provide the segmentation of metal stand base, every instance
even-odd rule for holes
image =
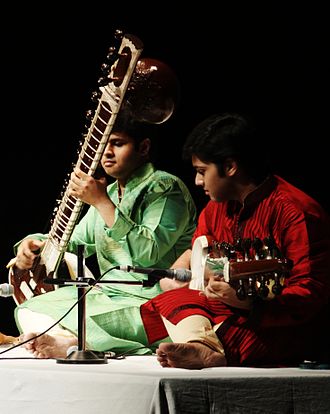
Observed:
[[[61,359],[57,359],[57,363],[66,364],[103,364],[108,363],[108,361],[105,355],[101,352],[92,351],[88,350],[78,350],[72,352],[65,358]]]
[[[106,357],[104,353],[85,349],[86,325],[86,318],[85,299],[86,293],[85,288],[82,283],[81,287],[78,284],[78,346],[77,350],[73,350],[66,358],[57,359],[57,363],[66,364],[103,364],[108,362]],[[77,267],[78,271],[77,280],[79,282],[85,282],[84,273],[84,259],[83,254],[84,246],[79,244],[78,249],[78,260]]]

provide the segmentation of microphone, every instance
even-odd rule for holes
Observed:
[[[0,297],[8,297],[13,295],[14,293],[14,288],[11,284],[5,283],[1,284],[0,285]]]
[[[169,278],[184,282],[188,282],[192,279],[192,274],[190,270],[182,268],[176,269],[167,269],[149,268],[145,268],[134,266],[126,265],[117,266],[117,269],[122,271],[129,272],[131,271],[137,273],[146,274],[150,276],[155,279]]]

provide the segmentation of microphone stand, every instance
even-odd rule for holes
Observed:
[[[118,283],[119,284],[124,284],[141,285],[147,287],[151,287],[160,279],[154,276],[149,275],[147,280],[138,281],[124,280],[113,280],[95,281],[95,279],[84,277],[84,245],[78,245],[77,264],[77,279],[73,280],[54,278],[46,278],[43,283],[62,285],[73,285],[77,286],[78,305],[78,349],[73,351],[65,358],[58,358],[56,363],[67,364],[102,364],[108,362],[104,353],[96,351],[86,350],[86,302],[85,298],[86,294],[86,288],[95,285],[103,283],[110,284]]]
[[[86,293],[86,288],[83,284],[79,285],[79,282],[84,282],[84,255],[83,253],[84,249],[84,245],[78,245],[78,262],[77,269],[78,273],[77,276],[78,288],[77,286],[78,294],[77,292],[78,300],[78,349],[70,353],[66,358],[62,359],[57,359],[57,363],[90,364],[103,364],[108,362],[106,357],[104,353],[86,350],[86,303],[85,299]]]

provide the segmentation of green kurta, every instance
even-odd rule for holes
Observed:
[[[120,204],[118,198],[117,181],[108,186],[108,195],[117,207],[115,222],[111,228],[107,227],[96,209],[91,206],[75,228],[71,237],[67,250],[74,253],[82,243],[85,247],[85,258],[96,253],[100,271],[103,276],[102,280],[110,279],[137,280],[146,279],[146,275],[116,270],[110,270],[116,265],[130,265],[144,267],[169,268],[172,264],[186,249],[191,247],[191,239],[195,228],[196,218],[196,208],[188,189],[180,179],[164,171],[156,170],[150,162],[136,171],[126,185],[123,199]],[[158,283],[151,288],[125,284],[103,284],[89,292],[86,298],[86,341],[89,348],[98,351],[111,350],[117,352],[122,352],[148,344],[140,316],[140,304],[162,292]],[[62,287],[52,292],[33,297],[16,308],[28,308],[33,311],[46,314],[57,320],[72,306],[77,297],[77,287]],[[77,334],[77,309],[75,308],[61,322],[62,326]],[[33,237],[40,238],[46,237],[36,233]],[[135,353],[150,352],[147,348]]]

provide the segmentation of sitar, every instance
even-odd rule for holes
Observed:
[[[138,120],[151,123],[162,123],[170,117],[175,107],[176,78],[170,68],[164,63],[154,59],[140,58],[143,48],[143,43],[138,37],[117,31],[116,36],[120,43],[118,50],[112,46],[109,50],[108,62],[102,65],[103,76],[99,80],[99,91],[93,94],[93,100],[97,102],[97,107],[92,118],[88,131],[80,145],[80,151],[75,165],[87,174],[92,176],[96,173],[103,153],[109,138],[117,116],[123,106],[127,106]],[[84,203],[71,195],[67,186],[62,192],[63,196],[54,210],[51,227],[42,250],[36,258],[32,268],[28,270],[22,270],[15,266],[15,258],[8,263],[9,271],[9,283],[13,286],[14,292],[13,297],[16,303],[20,304],[32,297],[56,289],[55,285],[44,283],[45,279],[56,278],[59,271],[67,261],[72,259],[66,251],[72,233],[81,213]],[[66,277],[75,277],[69,272]]]

